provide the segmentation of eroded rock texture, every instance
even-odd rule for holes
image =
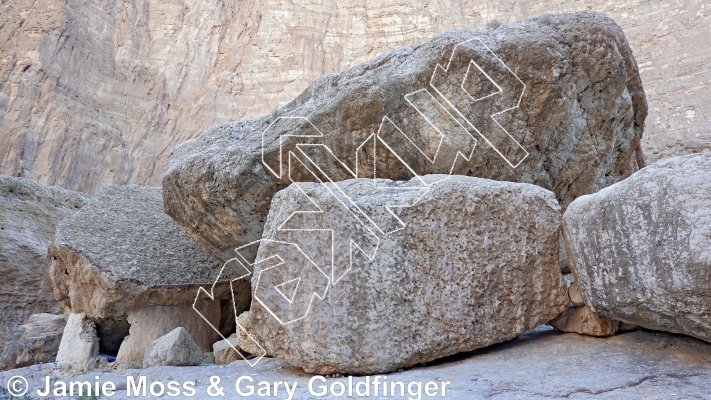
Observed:
[[[130,185],[105,187],[91,202],[78,213],[60,222],[47,259],[49,273],[55,297],[63,301],[74,313],[84,313],[92,319],[125,317],[128,311],[154,305],[168,305],[194,302],[197,288],[211,285],[221,266],[208,257],[162,210],[161,189]],[[216,294],[224,293],[230,289],[218,285]]]
[[[63,332],[56,359],[57,368],[65,374],[79,373],[93,370],[99,363],[99,341],[97,335],[95,323],[82,313],[78,314],[71,313],[68,317],[66,325]]]
[[[26,179],[0,176],[0,269],[2,283],[0,287],[0,350],[0,370],[12,367],[15,361],[17,340],[21,332],[17,329],[34,313],[59,312],[59,307],[52,294],[52,290],[45,278],[43,268],[48,248],[60,220],[75,213],[89,200],[90,196],[57,187],[39,185]]]
[[[376,250],[372,233],[348,215],[354,210],[347,207],[322,184],[310,183],[292,185],[275,196],[254,268],[254,300],[249,315],[249,330],[268,353],[312,373],[327,374],[332,373],[369,374],[386,372],[511,339],[557,316],[568,304],[567,290],[557,264],[560,207],[553,193],[534,185],[457,176],[433,186],[426,192],[403,188],[413,183],[379,180],[377,189],[369,179],[343,181],[338,186],[381,227],[393,228],[389,234],[381,236]],[[397,212],[405,228],[385,210],[386,205],[408,203],[422,196],[418,203]],[[333,242],[327,232],[302,231],[305,229],[334,229]],[[313,209],[315,204],[324,212],[299,214],[298,211]],[[446,177],[440,174],[424,177],[431,182]],[[284,262],[274,267],[273,256],[279,256]],[[295,217],[286,221],[282,217],[295,213]]]
[[[650,159],[711,149],[708,121],[711,116],[711,59],[707,42],[711,32],[711,13],[705,0],[629,1],[596,0],[583,2],[564,0],[531,1],[419,1],[403,0],[328,3],[242,0],[234,3],[208,3],[184,0],[167,4],[137,0],[89,4],[78,1],[45,1],[11,0],[0,5],[0,137],[0,172],[78,190],[97,192],[101,185],[134,183],[158,186],[173,149],[186,139],[193,138],[212,125],[267,114],[292,100],[319,76],[344,70],[395,48],[423,42],[452,29],[488,31],[497,25],[555,12],[572,12],[590,9],[607,13],[624,29],[637,58],[651,107],[643,144]]]
[[[711,235],[711,154],[677,157],[656,163],[641,170],[626,180],[611,186],[595,194],[579,198],[570,205],[564,215],[564,230],[570,263],[586,303],[591,309],[604,315],[648,328],[686,334],[711,341]]]
[[[260,238],[272,195],[292,181],[313,181],[324,174],[334,181],[355,177],[372,177],[374,164],[376,177],[407,180],[415,174],[450,173],[537,184],[554,192],[564,207],[577,196],[593,192],[628,176],[643,164],[639,143],[647,110],[644,94],[634,59],[621,29],[610,19],[594,12],[560,15],[503,26],[491,33],[449,32],[423,44],[395,50],[343,72],[319,78],[295,100],[272,115],[215,126],[197,139],[185,143],[178,148],[163,181],[165,209],[208,253],[223,261],[233,256],[232,249]],[[477,62],[501,89],[501,93],[472,66],[471,61]],[[520,106],[497,117],[498,127],[489,116],[517,105],[520,98]],[[305,143],[319,146],[298,146]]]

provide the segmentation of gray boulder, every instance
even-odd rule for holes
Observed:
[[[234,248],[260,238],[273,195],[293,181],[318,181],[323,173],[335,182],[360,176],[407,180],[416,174],[452,173],[508,181],[532,183],[553,191],[564,209],[575,197],[594,192],[631,174],[644,164],[639,144],[647,108],[637,66],[622,30],[612,19],[592,11],[566,15],[560,14],[499,27],[493,32],[451,31],[421,45],[402,47],[340,73],[317,78],[300,96],[272,115],[214,126],[197,139],[186,141],[176,151],[163,180],[165,210],[210,254],[223,262],[232,257]],[[471,62],[487,73],[490,81]],[[316,164],[323,172],[313,172]]]
[[[512,339],[560,314],[568,304],[567,289],[558,268],[558,237],[560,230],[560,207],[553,193],[534,185],[456,176],[437,184],[445,175],[429,175],[424,180],[433,185],[427,190],[412,190],[411,183],[378,180],[375,188],[371,179],[347,180],[336,185],[389,234],[374,236],[367,224],[349,216],[354,209],[345,207],[341,197],[335,196],[321,183],[293,184],[274,197],[254,266],[252,307],[249,312],[248,330],[267,353],[311,373],[373,374],[386,372]],[[412,204],[399,210],[395,219],[385,206]],[[333,243],[327,232],[303,229],[333,229]],[[318,207],[322,212],[297,213]]]
[[[249,282],[234,282],[235,293],[241,297],[232,302],[230,296],[230,271],[221,276],[225,278],[212,287],[221,266],[211,258],[173,221],[163,212],[161,189],[129,185],[106,187],[78,213],[62,221],[58,226],[56,236],[49,249],[47,267],[55,297],[60,300],[74,313],[84,313],[96,323],[102,351],[107,354],[120,354],[119,359],[130,365],[141,364],[146,350],[152,341],[181,325],[201,336],[200,342],[206,352],[220,336],[192,307],[200,287],[213,288],[213,300],[205,296],[197,308],[213,326],[234,332],[234,327],[221,327],[220,299],[224,299],[230,313],[234,314],[231,305],[235,304],[240,312],[249,305]],[[122,341],[128,335],[130,340]]]
[[[711,219],[711,152],[669,159],[644,168],[625,180],[591,195],[581,197],[570,205],[564,215],[564,233],[571,268],[576,276],[583,298],[590,309],[603,315],[647,328],[687,334],[711,342]]]
[[[143,360],[143,368],[158,366],[193,366],[201,364],[203,360],[203,355],[200,348],[184,328],[178,327],[167,334],[154,340],[147,351]]]
[[[0,175],[0,273],[3,279],[0,289],[0,370],[13,368],[18,350],[19,328],[32,314],[43,313],[55,313],[59,311],[58,304],[53,297],[51,287],[44,278],[43,266],[48,249],[60,220],[77,212],[91,196],[57,187],[40,185],[29,180]]]
[[[22,367],[40,363],[50,363],[55,361],[63,333],[66,324],[62,315],[57,315],[42,313],[31,315],[26,324],[20,326],[20,334],[18,350],[16,361],[17,367]]]

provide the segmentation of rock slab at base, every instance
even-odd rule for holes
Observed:
[[[193,366],[201,364],[203,360],[203,355],[202,351],[185,328],[179,327],[153,341],[146,353],[142,364],[143,368],[158,366]]]
[[[252,280],[254,301],[249,313],[249,329],[268,353],[312,373],[327,374],[334,373],[365,374],[386,372],[511,339],[559,315],[568,304],[567,289],[558,268],[558,237],[560,230],[560,207],[553,193],[534,185],[454,176],[424,192],[405,188],[413,183],[378,180],[376,189],[371,179],[341,181],[337,184],[357,204],[384,227],[398,224],[385,210],[387,205],[408,203],[420,198],[415,206],[403,208],[397,214],[406,226],[382,237],[372,260],[368,260],[349,240],[368,250],[368,233],[347,215],[351,212],[320,183],[293,184],[275,196],[258,253]],[[297,230],[317,227],[335,229],[333,266],[330,263],[330,238],[322,233]],[[326,291],[323,274],[304,262],[304,254],[323,271],[335,271],[337,279]],[[324,212],[301,214],[286,227],[280,219],[300,210],[314,209],[314,203]],[[429,184],[448,177],[442,174],[423,177]],[[262,262],[277,255],[285,262],[273,268],[273,262]]]
[[[594,311],[606,316],[652,329],[681,333],[711,341],[711,225],[711,153],[672,158],[646,167],[624,181],[611,186],[595,194],[581,197],[570,205],[564,215],[564,231],[571,268],[576,275],[585,303]]]
[[[387,375],[387,382],[423,382],[435,381],[441,386],[442,382],[449,382],[445,396],[430,397],[449,400],[491,400],[554,399],[597,400],[706,399],[711,382],[711,345],[693,338],[661,332],[640,331],[606,338],[595,338],[572,334],[564,334],[541,327],[514,340],[470,353],[458,355],[436,363],[410,368]],[[128,370],[120,372],[97,372],[64,379],[65,382],[84,380],[93,381],[97,375],[101,382],[112,381],[120,387],[125,384],[128,375],[146,375],[157,381],[198,382],[196,389],[202,396],[192,397],[207,400],[211,376],[236,377],[250,375],[257,381],[298,383],[293,398],[299,400],[316,398],[308,389],[311,376],[279,359],[264,359],[255,366],[250,366],[247,361],[236,361],[226,370],[224,366],[210,365],[195,367],[154,367],[147,370]],[[34,367],[13,370],[6,376],[21,375],[32,381],[42,381],[52,366],[46,365],[40,368]],[[336,381],[348,386],[349,382],[365,382],[366,376],[327,378],[323,385],[326,389]],[[129,398],[124,385],[111,400],[131,400],[136,398],[135,391]],[[260,400],[268,397],[255,394],[241,399]],[[387,399],[407,399],[407,390],[402,397],[398,394]],[[345,398],[328,395],[318,398],[332,400]],[[272,399],[287,398],[281,385],[280,396]],[[372,395],[372,375],[369,381]]]

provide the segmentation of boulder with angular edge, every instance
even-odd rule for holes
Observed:
[[[577,278],[585,304],[593,311],[612,318],[651,329],[687,334],[711,342],[711,216],[711,153],[671,158],[654,164],[637,172],[627,179],[591,195],[581,197],[570,205],[564,215],[564,230],[570,265]]]
[[[158,338],[153,341],[146,353],[142,364],[143,368],[158,366],[193,366],[201,364],[203,360],[203,355],[201,349],[192,338],[188,331],[181,327],[177,327],[165,335]]]
[[[534,185],[455,176],[436,184],[444,175],[425,176],[429,190],[413,189],[414,180],[403,182],[380,180],[349,180],[336,184],[354,203],[345,202],[320,183],[293,184],[275,196],[254,266],[252,307],[249,312],[249,330],[266,352],[310,373],[326,374],[335,373],[364,374],[383,373],[509,340],[554,318],[566,308],[569,302],[565,284],[558,268],[558,237],[560,230],[560,207],[553,193]],[[361,224],[344,204],[356,204],[375,225]],[[334,229],[333,244],[327,231],[303,231],[307,228]],[[405,204],[413,205],[397,210],[397,218],[386,210]],[[376,225],[390,234],[374,234]]]
[[[97,336],[95,323],[88,318],[83,314],[70,314],[66,323],[56,358],[57,368],[64,373],[69,374],[79,373],[89,371],[95,368],[99,363],[99,341]]]

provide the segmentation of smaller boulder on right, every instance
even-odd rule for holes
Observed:
[[[580,197],[570,204],[563,217],[564,234],[569,262],[586,304],[593,311],[609,317],[651,329],[682,333],[711,342],[711,152],[672,158],[656,163],[642,169],[623,181],[610,186],[594,194]]]

